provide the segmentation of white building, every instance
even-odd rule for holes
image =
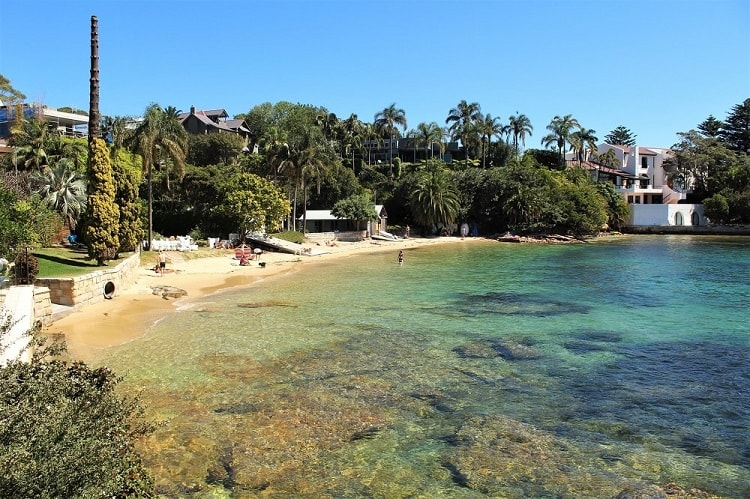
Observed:
[[[631,226],[703,226],[708,224],[701,204],[686,204],[685,200],[689,189],[673,183],[664,168],[664,163],[672,153],[670,149],[658,147],[624,146],[603,143],[598,146],[597,155],[601,156],[611,150],[619,162],[619,168],[609,168],[593,163],[586,163],[585,167],[595,171],[598,179],[606,179],[614,183],[618,191],[630,206],[630,217],[625,224]]]

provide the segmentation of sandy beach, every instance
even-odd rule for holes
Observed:
[[[264,267],[254,260],[247,266],[240,266],[232,250],[216,250],[216,255],[203,258],[185,259],[180,252],[168,253],[167,273],[162,276],[152,270],[157,259],[157,254],[144,254],[135,284],[121,291],[113,299],[94,304],[60,319],[47,327],[46,332],[53,334],[64,334],[71,358],[86,361],[99,350],[130,341],[143,335],[153,323],[191,301],[224,289],[240,286],[251,286],[263,280],[299,270],[303,265],[313,265],[334,258],[354,257],[359,254],[377,252],[393,252],[395,261],[399,250],[432,244],[467,243],[486,240],[481,238],[440,237],[436,238],[414,238],[391,241],[336,242],[336,247],[313,243],[303,245],[312,249],[313,255],[299,255],[277,252],[266,252],[261,257]],[[163,286],[178,288],[188,293],[183,298],[165,299],[159,294],[154,294],[154,289]]]

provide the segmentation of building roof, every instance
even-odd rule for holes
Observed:
[[[208,127],[215,128],[227,131],[235,131],[229,127],[223,122],[216,122],[212,120],[205,114],[201,111],[194,114],[189,113],[180,119],[180,123],[183,123],[192,116],[193,116]]]
[[[194,107],[191,107],[191,112],[183,112],[178,115],[178,119],[182,120],[193,112],[197,115],[201,114],[202,115],[211,118],[216,118],[216,120],[224,118],[228,118],[229,115],[227,113],[224,109],[206,110],[198,110],[196,111]]]
[[[331,214],[331,210],[307,210],[306,213],[298,217],[299,221],[304,218],[309,221],[320,220],[340,220]],[[385,212],[384,205],[375,205],[374,208],[379,217],[388,216]]]

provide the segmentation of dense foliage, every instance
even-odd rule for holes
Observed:
[[[247,138],[225,133],[189,136],[179,124],[177,108],[150,105],[138,123],[123,117],[105,118],[101,123],[116,163],[133,157],[145,175],[124,178],[118,169],[116,203],[120,209],[120,252],[129,249],[139,240],[137,226],[126,230],[128,219],[138,220],[138,207],[147,201],[145,226],[167,235],[187,234],[221,236],[256,225],[263,209],[269,216],[262,225],[295,230],[307,209],[331,209],[339,202],[367,191],[375,203],[386,205],[390,224],[410,224],[430,230],[435,226],[469,223],[488,234],[509,230],[529,232],[564,231],[577,234],[597,233],[603,226],[618,230],[628,217],[628,206],[612,185],[595,178],[593,184],[585,179],[581,167],[597,153],[597,134],[569,114],[554,116],[539,141],[544,148],[525,148],[535,130],[528,118],[519,112],[505,119],[484,112],[478,102],[461,101],[448,112],[443,127],[436,122],[420,123],[408,130],[406,111],[392,103],[367,121],[354,114],[341,118],[323,107],[285,101],[259,104],[234,118],[243,119],[251,133]],[[713,220],[733,223],[748,222],[750,178],[748,163],[750,98],[732,108],[723,121],[710,116],[694,130],[681,133],[672,158],[665,163],[669,184],[692,192],[690,202],[714,199],[707,207]],[[83,172],[86,152],[79,141],[61,138],[33,119],[16,122],[12,139],[17,154],[0,160],[20,180],[28,170],[38,177],[64,158],[73,162],[73,170]],[[636,134],[621,124],[604,136],[604,141],[619,145],[635,145]],[[272,184],[282,194],[289,209],[281,209],[276,194],[263,189],[250,195],[256,181],[244,182],[240,174],[251,174]],[[91,210],[58,209],[72,225],[80,218],[96,225]],[[622,168],[613,150],[595,157],[598,164]],[[30,183],[16,192],[16,200],[30,203]],[[132,182],[138,182],[140,200],[133,199]],[[571,166],[564,159],[572,150],[576,165]]]
[[[16,251],[28,246],[37,247],[51,244],[63,224],[62,217],[48,209],[43,201],[38,197],[20,198],[14,191],[4,188],[4,183],[0,181],[0,256],[10,255]]]
[[[121,252],[131,252],[135,250],[143,236],[143,229],[140,216],[140,205],[138,201],[138,183],[141,177],[136,170],[127,167],[125,163],[115,158],[112,163],[113,173],[116,188],[115,193],[115,202],[119,208],[118,235],[119,248],[116,257]]]
[[[357,194],[341,200],[336,203],[331,210],[331,214],[337,218],[355,221],[356,225],[356,230],[362,230],[362,223],[371,220],[375,220],[377,217],[372,199],[368,194]]]
[[[88,178],[89,189],[88,204],[89,208],[84,238],[89,256],[97,261],[99,265],[114,258],[119,248],[119,209],[115,202],[116,187],[114,182],[108,149],[102,139],[92,139],[89,159]]]
[[[672,147],[674,154],[664,165],[669,172],[671,181],[679,185],[692,187],[692,201],[704,204],[708,218],[717,223],[750,223],[750,99],[746,99],[743,103],[733,106],[725,121],[719,121],[711,115],[694,130],[678,133],[680,141]]]
[[[152,497],[153,482],[134,449],[134,443],[153,428],[144,421],[138,399],[121,397],[115,389],[120,380],[107,368],[91,368],[80,362],[67,363],[56,358],[65,350],[60,344],[47,344],[37,331],[31,337],[32,358],[30,362],[12,360],[0,370],[0,497]],[[9,324],[6,319],[0,326],[0,339],[4,339]]]
[[[223,215],[234,224],[234,228],[241,234],[249,232],[271,232],[281,229],[281,221],[289,212],[289,204],[280,190],[270,182],[256,175],[247,173],[237,173],[227,179],[223,180],[220,191],[222,196],[216,201],[215,211]]]

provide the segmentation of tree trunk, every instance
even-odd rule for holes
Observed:
[[[96,16],[91,16],[91,57],[90,80],[90,99],[88,133],[88,137],[89,143],[99,137],[99,63],[98,40],[98,20]],[[88,152],[91,153],[91,148]]]
[[[147,173],[148,193],[148,235],[147,248],[150,252],[152,250],[153,228],[153,204],[152,181],[152,168],[150,164],[149,165]]]

